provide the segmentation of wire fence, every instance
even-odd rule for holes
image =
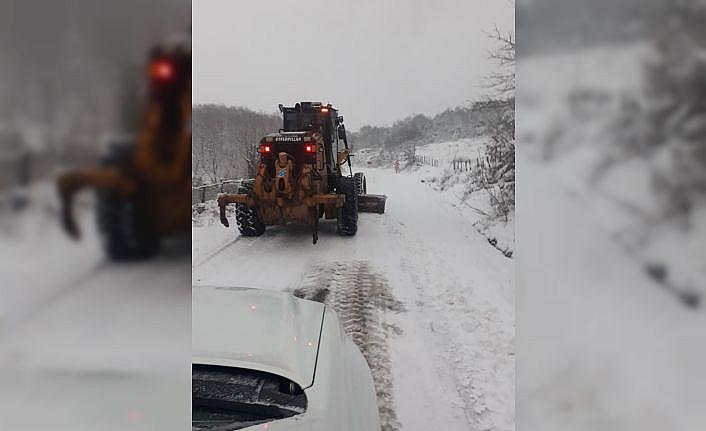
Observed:
[[[456,159],[451,161],[451,164],[454,171],[465,172],[471,171],[474,165],[474,161],[473,161],[469,159]]]
[[[416,164],[419,165],[427,165],[431,166],[436,167],[440,166],[440,161],[437,159],[432,158],[428,156],[420,155],[415,155],[414,158]]]
[[[479,161],[478,160],[464,159],[454,159],[450,161],[448,166],[452,169],[457,172],[466,172],[471,171],[474,167],[478,165]],[[437,159],[428,156],[420,155],[415,155],[414,158],[415,164],[420,166],[425,165],[435,167],[441,166],[441,161]]]
[[[207,201],[216,199],[219,194],[224,193],[236,193],[240,184],[244,179],[225,179],[220,182],[202,185],[196,187],[192,187],[192,204],[203,203]]]

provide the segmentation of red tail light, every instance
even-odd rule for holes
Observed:
[[[306,146],[305,144],[305,152],[308,153],[314,153],[316,150],[316,146],[311,144],[307,144]]]
[[[164,60],[154,61],[150,66],[150,75],[153,79],[162,80],[169,80],[173,78],[174,74],[174,65],[170,61]]]
[[[264,154],[265,153],[270,153],[271,151],[271,146],[269,145],[260,145],[259,152]]]

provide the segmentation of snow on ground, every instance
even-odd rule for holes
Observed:
[[[703,237],[695,234],[706,232],[706,221],[702,215],[706,210],[704,202],[684,218],[664,217],[665,205],[658,197],[655,185],[660,178],[679,175],[670,168],[672,148],[666,144],[661,150],[641,155],[624,156],[620,149],[626,144],[620,141],[618,134],[624,132],[615,120],[625,115],[623,105],[626,98],[641,99],[645,94],[643,71],[644,64],[652,59],[654,53],[647,44],[636,43],[630,45],[596,48],[579,53],[534,58],[523,62],[518,72],[528,84],[520,99],[518,137],[524,148],[525,156],[533,160],[547,162],[558,181],[588,202],[602,226],[614,236],[616,242],[632,255],[637,263],[664,272],[663,283],[683,298],[706,295],[706,269],[697,258],[705,252]],[[552,74],[552,86],[541,85],[550,70]]]
[[[489,197],[486,191],[480,190],[469,191],[468,185],[473,183],[470,171],[454,171],[451,164],[453,160],[467,160],[472,161],[483,157],[487,141],[486,137],[480,137],[455,141],[435,143],[420,146],[417,150],[418,154],[439,161],[436,166],[423,165],[416,168],[420,179],[442,194],[445,201],[452,205],[467,219],[471,220],[477,231],[484,235],[499,250],[511,257],[515,247],[514,213],[509,214],[507,220],[503,217],[496,214],[490,203]]]
[[[473,160],[484,157],[485,145],[488,138],[484,137],[478,137],[474,138],[469,138],[452,141],[441,142],[421,145],[416,148],[416,154],[434,159],[440,161],[440,166],[444,167],[448,167],[453,160]]]
[[[481,190],[469,191],[469,185],[473,182],[470,171],[454,171],[452,164],[453,160],[466,160],[474,162],[478,157],[483,158],[487,137],[478,137],[421,145],[416,147],[416,154],[426,160],[434,159],[434,165],[427,162],[407,167],[403,170],[413,176],[416,181],[422,182],[440,194],[444,202],[451,206],[501,251],[511,256],[515,248],[514,221],[514,214],[510,214],[506,221],[503,216],[497,216],[491,206],[487,191]],[[375,152],[364,152],[361,158],[366,161],[376,156]]]
[[[418,172],[396,174],[390,169],[370,169],[366,170],[368,193],[386,194],[388,198],[385,215],[361,214],[356,237],[339,237],[333,222],[322,223],[318,244],[312,245],[309,227],[293,225],[269,227],[263,236],[255,238],[240,237],[235,227],[227,228],[207,220],[218,216],[209,211],[192,227],[193,282],[197,285],[222,285],[255,287],[313,295],[325,286],[340,314],[350,313],[348,299],[355,294],[369,295],[371,304],[383,302],[387,306],[373,307],[378,315],[368,321],[369,329],[386,341],[384,345],[367,345],[364,337],[353,338],[364,344],[362,349],[372,367],[375,378],[384,429],[409,431],[441,428],[447,430],[509,430],[514,428],[514,263],[489,244],[461,209],[451,205],[444,196],[420,181]]]
[[[642,62],[652,54],[643,43],[525,59],[519,64],[518,133],[517,209],[518,375],[518,421],[526,430],[702,430],[706,424],[703,365],[706,361],[706,313],[703,308],[687,308],[681,280],[692,280],[691,288],[704,291],[706,270],[703,260],[706,226],[703,209],[694,210],[689,232],[672,223],[654,225],[649,220],[656,211],[656,202],[649,178],[658,160],[647,158],[619,159],[613,164],[606,163],[619,145],[611,121],[618,115],[623,95],[638,94],[642,84]],[[669,268],[668,282],[656,280],[648,269],[655,261]]]
[[[87,273],[97,266],[102,260],[98,238],[95,234],[92,213],[85,211],[79,211],[80,223],[87,236],[83,241],[71,241],[59,227],[56,193],[51,183],[39,183],[22,194],[29,199],[27,208],[16,212],[7,207],[0,209],[0,274],[4,275],[0,291],[3,299],[0,303],[0,336],[4,327],[27,318],[37,309],[42,307],[61,295],[75,279],[77,275]],[[85,202],[78,202],[79,210],[84,206]],[[72,258],[68,260],[67,250]]]
[[[59,227],[52,184],[38,184],[29,191],[29,206],[18,213],[3,208],[0,218],[0,406],[0,430],[126,430],[182,429],[190,420],[190,391],[191,321],[188,257],[188,249],[177,242],[168,245],[164,254],[155,260],[145,263],[117,265],[106,262],[99,244],[90,207],[78,208],[84,238],[78,242],[68,240]]]

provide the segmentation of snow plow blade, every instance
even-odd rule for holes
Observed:
[[[386,195],[362,194],[358,196],[358,212],[368,212],[372,213],[383,214],[385,210],[385,204],[387,199]]]

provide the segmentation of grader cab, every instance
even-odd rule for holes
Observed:
[[[188,232],[190,227],[191,165],[191,50],[179,45],[168,48],[159,47],[152,50],[145,72],[149,85],[149,98],[136,139],[111,145],[110,149],[101,166],[70,170],[57,177],[57,186],[60,199],[62,224],[70,236],[77,238],[80,234],[73,212],[74,196],[83,189],[92,188],[97,192],[96,212],[98,228],[102,237],[105,250],[110,258],[119,260],[145,258],[158,252],[162,236]]]
[[[357,234],[358,211],[383,213],[386,197],[381,195],[367,195],[367,184],[363,173],[353,173],[349,148],[343,118],[333,106],[315,102],[301,102],[292,107],[278,106],[283,115],[283,126],[279,132],[266,135],[259,143],[260,162],[256,178],[241,183],[237,194],[224,194],[218,197],[221,222],[229,227],[226,211],[227,204],[236,204],[235,215],[240,233],[245,236],[258,236],[264,233],[266,226],[297,222],[311,225],[314,244],[318,239],[318,225],[321,218],[337,220],[337,227],[339,235],[350,236]]]

